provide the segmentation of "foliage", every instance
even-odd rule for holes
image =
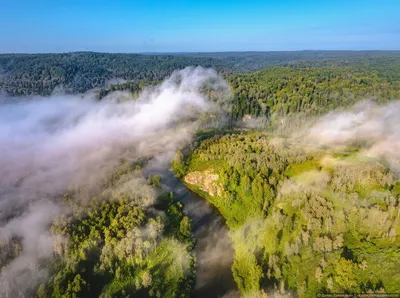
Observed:
[[[400,55],[391,57],[381,57],[353,59],[311,60],[300,62],[287,63],[283,66],[275,66],[251,73],[226,73],[225,78],[231,87],[232,95],[230,109],[232,120],[248,120],[255,117],[261,118],[261,123],[268,124],[270,128],[281,124],[299,126],[304,119],[313,116],[320,115],[337,108],[346,108],[363,99],[372,99],[380,103],[400,98]],[[130,81],[122,84],[112,85],[107,89],[100,89],[100,97],[104,96],[111,91],[118,90],[129,90],[136,97],[139,91],[150,83]],[[204,90],[205,94],[211,99],[222,96],[214,91]],[[265,56],[256,56],[260,59]]]
[[[119,169],[111,177],[107,187],[97,196],[92,198],[83,210],[81,203],[69,203],[73,211],[70,215],[57,218],[50,229],[55,239],[62,239],[57,250],[56,260],[51,267],[52,274],[47,283],[40,285],[37,295],[43,297],[123,297],[129,296],[142,297],[188,297],[193,289],[195,260],[192,253],[193,241],[191,234],[191,222],[182,212],[183,207],[181,203],[174,201],[172,193],[170,197],[160,189],[161,181],[157,175],[148,177],[149,184],[133,166],[126,169]],[[132,179],[140,179],[147,189],[142,189],[143,193],[134,194],[119,187],[121,181],[128,181]],[[144,195],[152,189],[158,194],[153,208],[148,208]],[[73,202],[70,194],[68,202]]]
[[[108,80],[115,78],[134,81],[125,86],[133,92],[138,91],[144,86],[150,83],[159,81],[170,75],[175,70],[184,68],[188,66],[195,66],[212,67],[222,72],[230,72],[233,68],[220,60],[207,57],[191,57],[167,55],[112,54],[108,53],[81,52],[73,53],[51,54],[0,54],[0,90],[11,95],[21,96],[30,94],[41,95],[50,95],[56,87],[61,87],[68,93],[81,93],[90,89],[104,87]],[[107,93],[105,89],[101,93],[101,97]]]
[[[175,70],[184,68],[188,66],[201,66],[215,69],[222,74],[237,87],[237,76],[229,77],[232,73],[244,73],[268,67],[283,66],[296,69],[328,67],[330,73],[334,67],[349,70],[351,66],[354,70],[361,69],[376,72],[379,76],[389,81],[400,80],[398,68],[400,61],[400,51],[300,51],[298,52],[250,52],[169,54],[170,55],[152,54],[145,55],[137,54],[120,54],[85,52],[81,52],[54,54],[0,54],[0,91],[12,95],[20,96],[29,95],[50,95],[57,87],[68,93],[81,93],[94,88],[99,88],[98,93],[100,99],[114,90],[128,90],[135,96],[145,87],[156,83],[168,76]],[[242,99],[246,94],[252,97],[247,105],[242,102],[235,112],[237,116],[242,116],[247,113],[254,114],[260,114],[264,110],[264,106],[259,110],[256,100],[260,100],[268,105],[265,88],[255,91],[259,85],[260,74],[240,75],[241,80],[252,82],[251,89],[244,85],[236,93],[236,99]],[[271,85],[269,94],[276,93],[273,89],[279,88],[286,81],[280,79]],[[370,84],[372,77],[364,76],[365,81],[360,84]],[[127,82],[113,84],[113,79],[123,80]],[[282,94],[275,94],[277,102]],[[290,96],[292,90],[288,89],[286,93]],[[253,91],[257,93],[254,100]],[[283,79],[288,77],[283,73]],[[277,76],[271,76],[274,81]]]
[[[272,137],[265,133],[231,131],[222,133],[202,132],[193,145],[192,152],[178,151],[170,166],[179,179],[193,172],[204,185],[188,185],[216,206],[226,220],[235,250],[235,260],[231,271],[242,294],[265,296],[265,289],[272,287],[283,292],[285,288],[295,292],[301,297],[314,297],[318,293],[346,292],[350,293],[385,292],[399,293],[400,275],[400,232],[399,207],[400,185],[397,175],[377,161],[360,162],[355,158],[360,148],[348,148],[341,153],[324,150],[310,152],[287,139]],[[380,103],[400,98],[400,52],[364,52],[305,51],[301,52],[233,53],[204,53],[165,55],[110,54],[85,52],[61,54],[0,54],[0,91],[13,95],[49,95],[59,85],[68,93],[84,92],[93,88],[103,88],[98,91],[99,99],[116,90],[128,90],[135,98],[143,88],[161,81],[175,70],[191,65],[213,67],[225,77],[232,89],[232,120],[260,117],[272,128],[282,124],[299,125],[303,118],[322,114],[335,109],[344,109],[362,99],[370,98]],[[49,263],[50,279],[38,287],[37,297],[188,297],[193,287],[195,263],[190,219],[182,214],[183,206],[161,190],[161,179],[157,176],[144,177],[132,167],[121,167],[103,184],[103,189],[93,197],[77,200],[74,195],[82,196],[79,192],[66,194],[63,199],[71,213],[56,220],[50,228],[55,240],[55,262]],[[20,238],[0,245],[0,266],[4,266],[21,252]],[[140,179],[141,187],[132,192],[123,191],[117,185],[130,179]],[[223,98],[217,91],[204,89],[211,100]],[[111,78],[121,78],[128,82],[106,86]],[[323,157],[328,157],[331,162],[326,164]],[[270,67],[260,71],[248,73],[265,67]]]
[[[239,119],[247,115],[265,118],[271,125],[282,124],[290,116],[302,113],[304,117],[323,114],[333,109],[349,107],[359,100],[366,99],[373,99],[379,102],[385,102],[400,98],[400,61],[390,74],[376,67],[367,65],[362,67],[358,66],[330,67],[275,67],[248,74],[238,74],[232,75],[228,78],[234,94],[232,111],[233,117]]]
[[[345,154],[335,157],[335,153],[325,149],[308,151],[288,139],[275,137],[264,133],[242,132],[213,137],[202,141],[186,160],[185,166],[188,174],[195,172],[202,176],[212,172],[220,177],[213,183],[221,188],[220,195],[198,192],[218,208],[230,228],[235,252],[235,260],[232,270],[239,288],[243,294],[268,289],[273,285],[283,292],[285,288],[296,292],[301,297],[311,297],[319,293],[362,293],[382,291],[399,294],[400,273],[399,234],[400,230],[398,176],[378,161],[357,159],[358,150],[352,147]]]

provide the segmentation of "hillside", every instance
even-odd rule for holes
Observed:
[[[138,297],[160,296],[167,297],[188,297],[192,291],[194,282],[195,257],[192,252],[193,244],[190,219],[182,214],[182,203],[174,201],[173,194],[164,193],[161,189],[160,177],[156,176],[149,177],[147,182],[143,175],[141,165],[124,162],[116,168],[114,173],[105,180],[100,190],[91,197],[86,197],[84,189],[72,190],[58,199],[71,212],[56,217],[49,228],[54,252],[51,258],[44,258],[25,269],[22,276],[28,281],[25,285],[26,289],[22,291],[18,286],[18,281],[0,279],[0,295],[6,297],[111,297],[133,296]],[[4,268],[21,254],[21,249],[27,245],[20,239],[16,237],[5,242],[0,242],[0,267]]]
[[[357,60],[356,64],[349,66],[334,63],[312,64],[308,65],[300,64],[294,64],[288,67],[279,67],[267,68],[250,74],[234,74],[228,78],[234,94],[232,114],[236,118],[241,118],[245,115],[262,116],[273,121],[304,112],[305,116],[320,115],[339,107],[343,108],[351,106],[356,102],[363,99],[373,99],[379,102],[384,102],[400,98],[400,60],[385,58],[367,60]]]
[[[299,297],[315,297],[317,293],[365,293],[376,292],[399,293],[400,273],[400,253],[398,248],[400,243],[400,221],[399,212],[400,184],[398,175],[388,168],[387,164],[379,160],[362,157],[363,145],[321,149],[315,148],[310,149],[289,139],[254,132],[219,135],[202,141],[185,160],[177,157],[172,164],[174,169],[192,189],[200,194],[219,209],[230,228],[235,251],[235,260],[232,270],[241,293],[263,297],[267,291],[276,291],[282,294],[296,293]]]
[[[263,69],[255,72],[226,74],[224,76],[231,88],[232,93],[230,104],[231,117],[234,121],[245,119],[257,119],[255,123],[266,125],[271,129],[285,123],[289,126],[299,127],[306,118],[321,115],[335,109],[344,109],[353,105],[361,100],[371,99],[379,103],[383,103],[400,98],[400,58],[379,57],[381,58],[365,58],[345,61],[341,60],[327,60],[303,62],[296,62],[283,66],[277,66]],[[124,90],[131,92],[135,96],[149,84],[142,82],[129,81],[121,84],[113,84],[106,88],[100,89],[99,94],[100,99],[113,91]],[[215,90],[203,91],[212,98],[216,95]]]
[[[2,220],[4,225],[0,230],[0,296],[11,297],[191,297],[202,297],[204,293],[241,295],[245,297],[313,297],[321,293],[399,293],[400,275],[400,146],[399,128],[400,98],[400,52],[351,52],[306,51],[298,52],[201,53],[164,55],[108,54],[86,52],[62,54],[0,55],[0,90],[7,94],[0,102],[2,146],[6,149],[2,156]],[[168,172],[169,162],[174,154],[170,167],[177,178],[206,201],[193,194],[193,204],[184,206],[173,198],[186,198],[185,187],[170,186],[156,174]],[[54,88],[62,88],[65,93],[80,93],[97,87],[96,95],[30,96],[21,99],[16,96],[53,94]],[[193,68],[187,65],[199,65],[216,69]]]
[[[227,75],[234,73],[246,73],[264,68],[282,65],[292,67],[303,66],[314,67],[338,65],[343,66],[358,66],[369,67],[376,64],[377,59],[390,59],[398,64],[400,57],[400,51],[300,51],[298,52],[243,52],[160,54],[120,54],[85,52],[79,52],[56,54],[0,54],[0,91],[10,95],[50,95],[56,87],[67,93],[81,93],[94,88],[107,87],[114,79],[131,81],[131,87],[140,84],[145,85],[163,80],[175,70],[184,68],[188,66],[202,66],[206,68],[213,68],[222,74]],[[132,87],[127,89],[132,91],[137,90]],[[393,63],[386,63],[389,67]]]
[[[17,96],[34,94],[35,95],[50,95],[56,87],[62,88],[66,93],[81,93],[94,88],[105,87],[107,80],[118,79],[151,82],[163,80],[174,71],[190,66],[212,67],[223,72],[228,72],[233,69],[229,64],[216,59],[205,57],[182,57],[167,55],[114,54],[87,52],[75,52],[77,53],[54,54],[0,54],[0,90],[8,94]]]
[[[347,65],[358,64],[359,59],[373,59],[385,57],[392,57],[397,60],[400,56],[400,51],[324,51],[307,50],[303,51],[279,51],[257,52],[226,52],[204,53],[187,53],[181,55],[196,57],[209,57],[223,60],[234,66],[237,69],[242,72],[249,72],[268,67],[283,65],[303,64],[314,65],[330,63],[338,63]]]

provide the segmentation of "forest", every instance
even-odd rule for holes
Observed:
[[[348,61],[340,60],[320,61],[295,63],[284,66],[276,66],[249,73],[233,73],[224,75],[230,86],[232,94],[230,112],[230,117],[235,121],[252,118],[257,118],[271,129],[286,121],[288,125],[298,126],[304,118],[322,115],[332,110],[348,108],[360,100],[371,99],[381,103],[400,98],[400,58],[394,57],[381,57],[372,59],[362,58]],[[121,84],[113,84],[106,88],[102,88],[97,92],[100,100],[112,91],[129,91],[135,98],[143,89],[158,82],[129,81]],[[211,98],[216,96],[215,90],[203,90]]]
[[[400,65],[397,59],[388,58],[366,59],[350,63],[325,61],[314,63],[294,63],[289,66],[268,68],[252,73],[231,75],[228,79],[233,92],[232,117],[245,123],[253,120],[262,119],[256,130],[246,128],[215,132],[200,132],[190,147],[177,152],[172,164],[173,171],[189,188],[198,193],[217,208],[229,226],[235,254],[232,272],[241,294],[245,297],[314,297],[322,293],[399,293],[400,276],[399,249],[400,216],[399,212],[400,186],[398,165],[390,165],[391,156],[376,158],[366,157],[364,153],[372,148],[376,138],[384,138],[388,132],[383,131],[374,136],[374,126],[383,121],[395,132],[399,124],[397,120],[399,92]],[[293,135],[318,124],[318,119],[331,115],[331,128],[319,137],[330,139],[352,132],[352,126],[342,126],[341,117],[351,117],[353,110],[367,112],[372,101],[372,114],[377,113],[383,118],[373,118],[376,122],[365,122],[365,114],[355,112],[354,126],[361,125],[360,134],[339,146],[318,146],[318,140],[300,140]],[[393,111],[393,116],[378,113],[380,108]],[[389,139],[388,147],[396,146],[397,136]],[[363,125],[373,125],[365,133]],[[390,119],[394,119],[392,127]]]
[[[39,142],[45,133],[62,137],[51,144],[67,143],[67,156],[121,152],[121,157],[113,157],[113,170],[99,181],[97,170],[110,166],[93,159],[77,187],[72,183],[58,192],[53,200],[65,208],[46,225],[54,252],[46,259],[37,252],[37,264],[31,261],[25,270],[35,274],[25,290],[0,274],[0,297],[192,297],[196,287],[196,241],[191,220],[184,211],[184,205],[175,199],[175,194],[162,187],[163,182],[157,174],[148,174],[144,169],[156,159],[153,152],[159,152],[161,159],[169,158],[168,152],[173,149],[170,170],[192,191],[214,206],[228,228],[234,252],[232,274],[239,293],[235,297],[314,297],[322,293],[400,293],[400,188],[398,143],[400,84],[400,51],[302,51],[298,52],[191,53],[179,54],[112,54],[85,52],[58,54],[0,54],[0,91],[8,96],[49,95],[54,93],[79,94],[96,89],[89,116],[74,105],[47,106],[39,101],[34,117],[45,127],[44,131],[29,122],[27,127],[16,127],[16,132],[41,132],[22,145]],[[0,212],[0,273],[15,266],[15,260],[24,257],[24,236],[7,234],[12,218],[25,215],[20,204],[8,214]],[[200,66],[216,69],[195,87],[178,85],[186,79],[181,75],[167,80],[170,89],[157,88],[166,77],[187,66]],[[165,94],[182,98],[181,93],[206,100],[213,109],[183,113],[190,106],[174,102],[174,97],[156,97]],[[169,114],[152,114],[157,108],[153,97],[171,100]],[[115,102],[103,111],[107,96],[121,90],[130,96]],[[35,174],[29,171],[11,182],[11,189],[18,189]],[[19,144],[10,132],[5,129],[4,140],[12,144]],[[21,193],[39,197],[42,192],[27,187]],[[146,157],[138,161],[122,157],[133,153]],[[8,197],[8,189],[0,193],[0,199]],[[38,162],[38,172],[49,170]],[[193,67],[190,83],[198,74]],[[36,154],[32,164],[44,158]],[[86,145],[92,137],[99,143]],[[16,115],[23,118],[28,108]],[[56,155],[57,165],[65,162]],[[143,93],[152,95],[138,101]],[[68,128],[76,126],[77,130],[68,133]],[[141,105],[125,106],[127,101]],[[91,176],[96,177],[96,183],[90,184]],[[4,177],[13,172],[5,168]],[[78,141],[70,136],[78,132]],[[58,107],[67,109],[59,114]]]
[[[349,65],[359,65],[368,66],[372,64],[387,69],[386,65],[393,68],[393,63],[384,63],[389,60],[398,64],[400,59],[400,51],[299,51],[295,52],[245,52],[154,54],[121,54],[86,52],[78,52],[55,54],[0,54],[0,91],[13,96],[36,95],[51,95],[56,87],[66,93],[82,93],[95,88],[106,88],[107,82],[116,79],[133,82],[125,89],[133,91],[139,91],[131,86],[146,85],[161,81],[171,74],[175,70],[183,69],[188,66],[201,66],[207,68],[213,68],[223,75],[238,73],[249,73],[263,68],[277,66],[287,66],[294,67],[298,66]],[[113,87],[118,90],[123,87]]]
[[[319,293],[399,293],[400,273],[399,234],[400,230],[399,211],[400,184],[398,175],[383,162],[361,158],[358,153],[362,151],[362,145],[352,145],[339,150],[315,148],[308,150],[304,144],[295,142],[290,139],[262,132],[221,133],[201,141],[201,136],[185,159],[179,151],[172,163],[172,167],[191,189],[197,192],[218,208],[231,230],[230,234],[235,252],[235,259],[232,269],[235,280],[242,295],[254,297],[267,297],[272,289],[283,296],[293,294],[300,297],[314,297]]]
[[[194,243],[191,234],[191,223],[189,218],[182,213],[182,204],[174,200],[174,194],[165,192],[160,187],[162,182],[156,174],[145,179],[142,168],[146,162],[132,163],[121,161],[113,173],[103,180],[102,185],[97,194],[91,197],[86,197],[84,189],[76,189],[62,195],[60,199],[71,212],[57,216],[49,228],[53,240],[54,252],[51,259],[40,263],[38,268],[32,267],[33,271],[47,270],[49,274],[47,281],[36,287],[34,277],[29,282],[35,285],[27,292],[20,290],[11,282],[2,280],[0,294],[10,297],[30,296],[36,297],[188,297],[193,289],[196,259],[192,251]],[[0,242],[1,259],[0,266],[4,266],[20,253],[22,246],[20,239],[16,238],[9,242]]]
[[[175,70],[183,69],[188,66],[200,65],[204,67],[212,67],[220,71],[229,72],[233,70],[231,66],[222,61],[206,57],[183,57],[168,55],[113,54],[89,52],[77,52],[61,54],[0,54],[0,90],[10,95],[16,96],[29,95],[50,95],[57,86],[67,93],[82,93],[94,88],[105,87],[107,80],[116,79],[150,82],[161,81],[171,74]]]
[[[248,74],[234,74],[228,78],[234,94],[232,113],[235,118],[241,118],[246,114],[265,117],[273,121],[272,115],[280,118],[284,118],[290,115],[302,113],[306,116],[323,114],[333,109],[349,107],[361,99],[373,99],[382,102],[400,98],[400,79],[399,74],[400,60],[383,59],[379,60],[380,66],[376,68],[375,63],[366,63],[366,66],[362,66],[363,60],[359,60],[359,65],[349,66],[335,66],[307,67],[302,65],[297,67],[275,67]]]

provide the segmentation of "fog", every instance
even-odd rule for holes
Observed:
[[[23,297],[48,276],[41,261],[50,259],[54,251],[54,239],[47,229],[57,215],[70,212],[59,198],[69,190],[85,188],[75,199],[86,200],[100,188],[104,179],[121,160],[134,161],[144,158],[151,160],[147,171],[165,169],[176,150],[188,144],[196,130],[205,125],[224,125],[225,117],[220,111],[221,107],[208,99],[201,91],[205,84],[210,88],[229,95],[229,87],[214,71],[197,67],[175,72],[160,85],[145,89],[135,101],[127,92],[113,92],[98,102],[94,93],[79,95],[63,95],[56,91],[52,97],[37,97],[15,98],[0,95],[0,297]],[[363,149],[360,154],[374,158],[384,158],[394,170],[400,171],[400,102],[392,102],[385,105],[378,105],[370,101],[363,101],[347,111],[332,112],[315,121],[312,126],[301,132],[297,141],[310,148],[336,148],[342,146],[362,144]],[[213,277],[209,272],[227,269],[231,274],[231,260],[227,252],[231,246],[231,240],[225,237],[227,232],[220,222],[213,222],[204,232],[209,238],[202,243],[197,280],[197,289],[211,283],[220,288],[220,280],[212,281]],[[144,177],[125,176],[111,191],[113,197],[123,192],[141,193],[144,206],[151,206],[156,195],[154,189],[148,186]],[[328,173],[311,172],[293,179],[285,181],[279,191],[283,194],[322,187],[329,179]],[[203,211],[196,205],[188,204],[185,211],[200,222],[194,221],[194,228],[207,220],[208,209]],[[19,239],[22,249],[18,256],[7,256],[14,239]],[[263,119],[250,119],[244,126],[253,129],[266,126]],[[196,236],[201,237],[203,230],[198,227]],[[237,296],[238,292],[232,291],[227,297]],[[229,102],[222,108],[229,109]],[[211,271],[202,271],[202,267]]]
[[[343,145],[360,145],[364,148],[361,154],[370,158],[383,158],[389,163],[393,170],[400,171],[400,103],[399,101],[390,102],[384,105],[378,105],[371,101],[362,101],[347,111],[337,112],[332,112],[322,117],[306,132],[305,141],[309,144],[316,145],[320,147],[335,147]]]
[[[209,88],[229,93],[228,86],[213,70],[196,67],[175,72],[160,85],[144,90],[137,100],[128,100],[129,94],[111,94],[101,101],[96,100],[94,94],[78,95],[56,95],[49,97],[9,98],[2,96],[0,100],[0,198],[0,249],[8,246],[12,237],[20,237],[22,245],[22,252],[8,264],[0,257],[0,295],[22,296],[33,286],[32,281],[38,282],[46,276],[46,272],[39,268],[39,259],[51,256],[53,250],[51,237],[48,231],[48,226],[56,215],[68,211],[64,209],[57,198],[70,189],[85,188],[81,199],[97,189],[105,175],[111,171],[121,159],[132,161],[142,158],[151,158],[155,156],[170,157],[179,148],[187,143],[201,124],[205,112],[212,112],[214,119],[218,109],[199,91],[206,83]],[[123,181],[122,188],[134,191],[140,187],[141,180]],[[29,271],[27,267],[38,268]],[[144,187],[147,192],[152,192]]]

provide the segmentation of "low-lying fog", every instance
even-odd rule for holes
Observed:
[[[46,271],[39,266],[39,261],[50,256],[53,252],[51,236],[47,227],[58,214],[68,212],[57,199],[70,188],[84,187],[94,191],[103,177],[122,159],[133,161],[145,157],[163,160],[170,158],[176,150],[189,142],[198,128],[205,112],[213,113],[212,119],[220,119],[217,107],[200,91],[204,84],[223,93],[229,94],[229,86],[212,70],[198,67],[185,69],[174,73],[160,85],[143,91],[137,100],[120,100],[130,98],[129,94],[113,93],[99,102],[93,95],[59,95],[48,97],[8,98],[3,96],[0,101],[0,296],[9,296],[11,292],[21,297],[46,277]],[[400,103],[396,101],[382,106],[366,101],[345,112],[332,112],[316,121],[308,130],[299,134],[305,146],[323,147],[362,143],[366,145],[363,155],[385,158],[394,169],[400,170]],[[19,256],[9,261],[7,248],[15,236],[21,240],[22,250]]]
[[[56,199],[72,187],[76,188],[83,186],[87,189],[94,188],[107,173],[113,169],[120,159],[133,160],[144,157],[161,156],[170,156],[179,148],[189,141],[199,125],[201,116],[206,112],[216,112],[212,103],[199,91],[207,83],[208,88],[217,89],[221,92],[230,92],[227,84],[213,70],[196,67],[175,72],[160,85],[144,91],[137,100],[128,100],[119,102],[122,97],[129,98],[129,94],[112,94],[100,101],[96,100],[94,95],[59,95],[50,97],[0,98],[0,250],[2,254],[0,258],[0,296],[12,293],[21,296],[47,275],[38,265],[39,260],[52,254],[52,238],[46,229],[56,215],[66,211]],[[13,237],[20,237],[22,244],[22,250],[19,256],[8,262],[7,249]]]

